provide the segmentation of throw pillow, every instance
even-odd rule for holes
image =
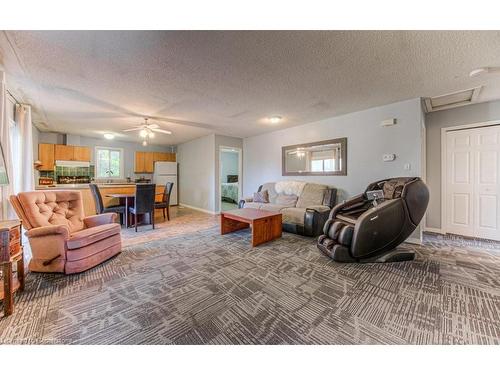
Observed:
[[[267,190],[262,191],[258,192],[257,192],[253,194],[253,202],[260,203],[269,203],[269,194]]]

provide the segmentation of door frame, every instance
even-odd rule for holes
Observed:
[[[446,133],[452,131],[457,131],[485,127],[500,126],[500,120],[493,120],[490,121],[468,124],[454,126],[443,128],[441,128],[441,228],[442,234],[448,233],[447,216],[447,185],[446,171],[447,163],[447,148]]]
[[[221,175],[222,167],[221,169],[222,162],[221,158],[223,150],[236,150],[238,153],[238,200],[242,199],[242,182],[243,176],[242,169],[243,165],[242,158],[242,148],[229,146],[219,145],[218,156],[219,161],[218,170],[218,174],[217,178],[218,186],[218,201],[219,207],[217,213],[222,213],[222,202]]]

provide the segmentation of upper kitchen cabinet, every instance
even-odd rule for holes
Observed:
[[[89,147],[75,146],[74,147],[74,159],[72,160],[79,161],[86,161],[90,162],[91,158],[91,150]]]
[[[154,161],[164,161],[175,162],[176,160],[176,154],[174,153],[154,152]]]
[[[53,171],[55,164],[55,155],[54,148],[55,150],[54,144],[39,144],[38,149],[38,158],[42,163],[37,169],[41,171]]]
[[[135,153],[135,170],[134,168],[135,173],[154,173],[154,162],[159,161],[171,161],[176,162],[176,153],[148,152],[141,152],[139,151]]]
[[[91,157],[91,153],[90,148],[86,147],[77,146],[59,145],[55,145],[55,160],[74,161],[81,161],[90,162]]]

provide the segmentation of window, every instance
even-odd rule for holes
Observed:
[[[95,177],[98,178],[116,179],[123,178],[124,173],[123,160],[123,149],[116,148],[112,148],[96,147],[96,166]]]

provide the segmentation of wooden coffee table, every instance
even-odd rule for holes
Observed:
[[[226,211],[221,213],[221,235],[247,228],[251,225],[252,229],[252,246],[256,246],[263,243],[282,237],[282,214],[263,210],[247,208]]]

